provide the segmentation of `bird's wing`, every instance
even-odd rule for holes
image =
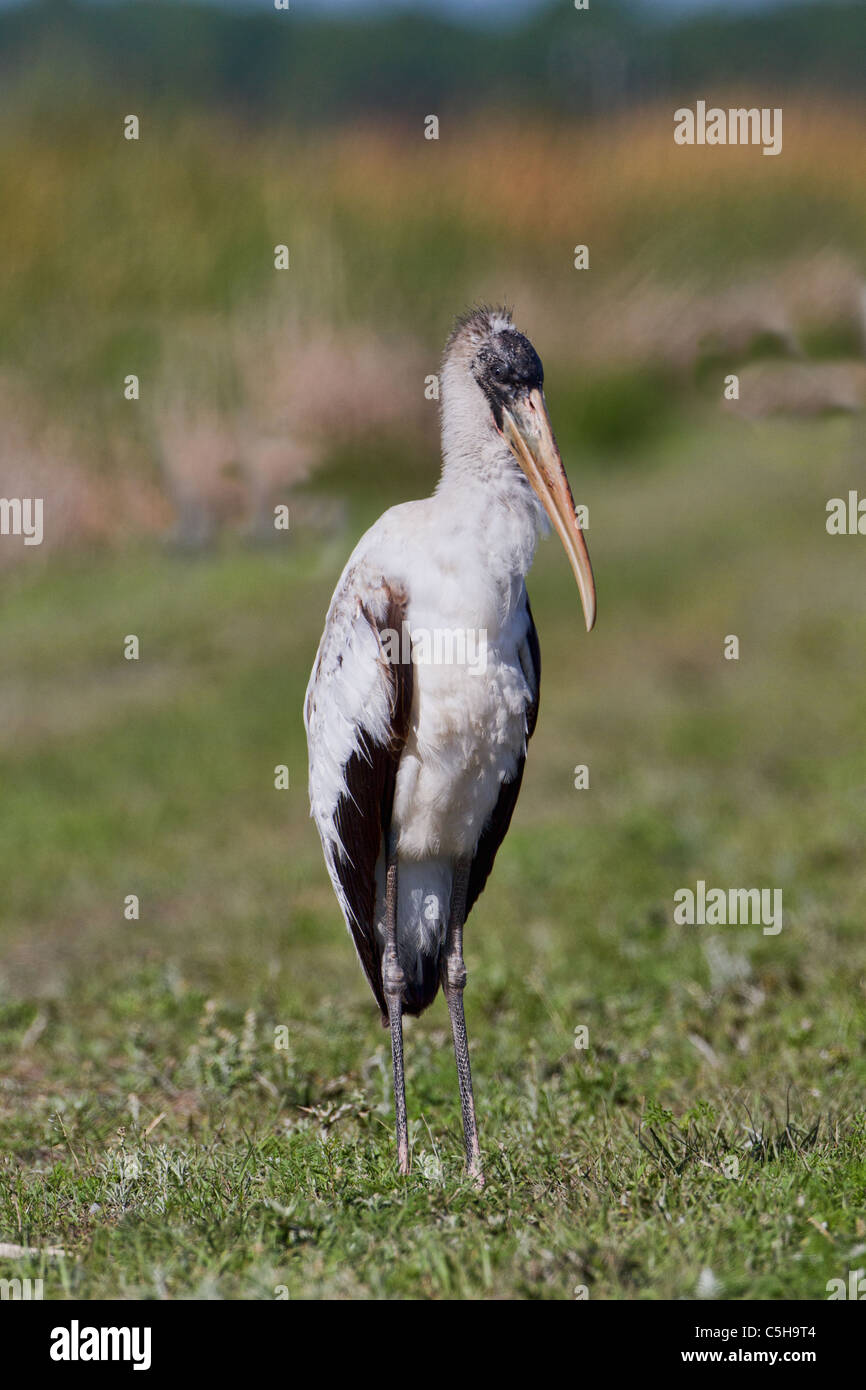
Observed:
[[[386,630],[402,636],[407,603],[405,591],[363,566],[349,566],[334,595],[307,693],[304,712],[309,751],[311,812],[319,831],[330,876],[360,960],[383,1015],[387,1012],[382,990],[380,949],[375,932],[376,864],[390,825],[397,769],[408,732],[411,712],[413,672],[411,660],[401,662],[402,643],[381,640]]]
[[[527,595],[524,591],[527,624],[524,638],[519,650],[520,659],[530,692],[530,700],[526,712],[526,741],[513,778],[502,784],[497,801],[480,837],[470,869],[466,909],[467,916],[484,887],[492,869],[497,852],[508,830],[521,787],[526,755],[526,746],[535,729],[539,709],[541,666],[539,641]]]

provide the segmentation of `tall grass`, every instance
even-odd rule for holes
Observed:
[[[588,298],[611,293],[617,276],[722,285],[830,245],[862,261],[866,250],[866,197],[860,177],[866,140],[859,108],[785,108],[783,154],[768,160],[755,148],[676,148],[670,110],[651,107],[603,126],[511,123],[505,116],[443,125],[439,142],[373,127],[318,132],[245,128],[222,117],[146,115],[139,143],[123,140],[121,110],[87,108],[59,127],[22,115],[8,117],[2,137],[4,275],[0,284],[0,340],[4,362],[22,368],[56,400],[114,399],[117,377],[134,359],[143,373],[153,369],[166,344],[192,320],[213,326],[253,304],[280,305],[299,320],[410,329],[435,349],[456,307],[479,296],[511,298],[556,320],[574,358],[582,357],[581,320]],[[591,246],[591,272],[572,271],[572,246],[581,241]],[[289,244],[292,268],[282,275],[273,269],[273,246]]]

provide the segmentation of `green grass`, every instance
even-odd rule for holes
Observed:
[[[0,1239],[68,1253],[3,1262],[0,1277],[44,1275],[46,1297],[167,1296],[415,1297],[692,1298],[705,1268],[723,1297],[825,1298],[827,1281],[862,1265],[866,1233],[863,789],[866,782],[862,540],[824,534],[824,502],[857,484],[862,456],[848,423],[742,425],[714,413],[680,421],[656,442],[569,460],[577,499],[587,502],[600,602],[599,628],[587,639],[565,560],[553,540],[542,547],[530,584],[544,659],[541,715],[513,828],[467,930],[467,1012],[488,1186],[481,1195],[463,1180],[456,1084],[443,1000],[406,1030],[413,1169],[405,1181],[395,1172],[388,1045],[337,910],[307,813],[301,699],[331,589],[354,535],[401,492],[374,480],[354,496],[350,535],[292,534],[284,554],[225,546],[193,562],[144,546],[125,555],[35,558],[7,576],[0,681],[0,860],[5,865],[0,983]],[[784,929],[675,927],[672,894],[702,877],[713,885],[781,887]],[[141,637],[140,663],[121,659],[128,632]],[[741,661],[722,660],[723,638],[740,635]],[[590,765],[590,790],[573,790],[575,764]],[[140,921],[123,919],[126,894],[141,896]],[[273,768],[289,765],[291,790],[274,790]],[[575,1049],[575,1028],[587,1026],[589,1048]]]

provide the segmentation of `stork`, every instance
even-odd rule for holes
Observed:
[[[410,1170],[401,1016],[419,1014],[432,1003],[441,984],[449,1008],[460,1094],[467,1172],[483,1184],[463,1001],[466,978],[462,939],[467,916],[487,881],[519,795],[527,747],[539,713],[540,649],[525,584],[538,537],[552,524],[563,542],[579,588],[588,632],[595,622],[596,600],[590,560],[547,412],[540,357],[504,309],[481,307],[458,319],[446,345],[441,372],[442,477],[432,497],[391,507],[362,537],[346,565],[331,602],[305,700],[310,801],[331,881],[392,1045],[397,1150],[400,1173]],[[460,660],[469,642],[434,643],[421,653],[419,637],[431,633],[473,636],[484,662]]]

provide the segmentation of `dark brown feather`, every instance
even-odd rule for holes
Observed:
[[[497,852],[508,830],[520,791],[525,764],[525,750],[513,779],[503,783],[495,806],[481,834],[470,869],[466,909],[467,915],[484,888],[493,866]],[[539,641],[527,596],[527,609],[529,624],[526,638],[534,674],[535,695],[526,712],[527,744],[535,729],[539,710],[541,666]]]
[[[335,855],[336,871],[353,916],[350,925],[356,949],[380,1009],[387,1016],[381,977],[381,953],[375,930],[376,885],[375,867],[390,827],[397,770],[409,730],[413,684],[412,662],[388,662],[383,654],[381,658],[390,682],[391,736],[387,744],[378,743],[362,730],[358,748],[351,756],[344,771],[346,790],[337,804],[334,821],[342,847]],[[387,629],[401,634],[406,612],[406,595],[390,590],[384,619],[379,624],[365,607],[362,612],[378,635]]]

